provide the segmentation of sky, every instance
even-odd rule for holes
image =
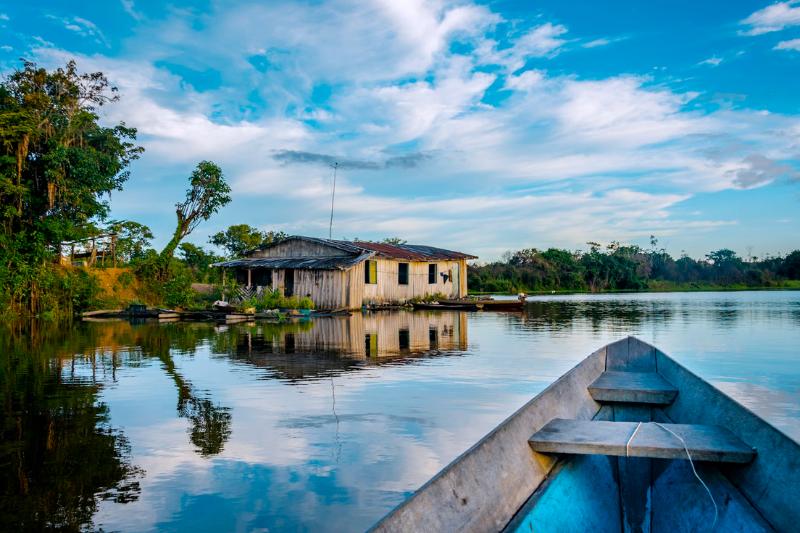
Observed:
[[[52,69],[74,58],[82,71],[102,71],[119,90],[120,102],[103,108],[103,123],[133,126],[146,153],[134,163],[124,191],[111,194],[112,218],[138,220],[154,229],[156,246],[165,244],[175,225],[174,203],[182,199],[190,172],[201,159],[219,163],[233,189],[233,201],[186,240],[205,245],[210,234],[238,223],[300,235],[328,236],[333,162],[338,162],[333,238],[377,239],[396,236],[411,242],[461,250],[491,261],[507,251],[530,247],[582,249],[587,241],[648,244],[651,234],[671,253],[697,257],[726,246],[747,257],[784,254],[800,246],[800,1],[640,2],[348,0],[283,2],[203,1],[189,3],[122,0],[71,2],[39,0],[32,2],[0,2],[0,72],[20,68],[22,57]]]

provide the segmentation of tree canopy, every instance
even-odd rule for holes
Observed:
[[[231,201],[230,194],[231,190],[225,179],[221,168],[215,163],[208,161],[201,161],[189,177],[190,187],[186,192],[185,200],[175,204],[176,210],[177,224],[173,236],[161,253],[162,258],[172,258],[174,252],[181,240],[191,233],[200,223],[208,219],[215,213]]]
[[[108,199],[112,191],[121,189],[129,174],[128,165],[144,151],[135,144],[136,130],[121,123],[112,127],[100,126],[96,108],[118,100],[116,92],[102,73],[79,74],[73,60],[65,66],[49,72],[33,63],[25,62],[23,68],[13,73],[0,84],[0,198],[2,202],[2,227],[6,237],[26,238],[45,244],[55,244],[61,241],[82,238],[85,226],[93,219],[101,220],[109,213]]]
[[[469,286],[471,290],[494,292],[575,291],[641,290],[650,288],[667,289],[674,287],[689,288],[733,286],[752,287],[777,286],[784,280],[800,280],[800,251],[795,251],[784,258],[768,258],[744,262],[733,250],[723,249],[709,252],[702,261],[683,256],[676,260],[663,250],[657,248],[657,240],[652,236],[650,249],[613,242],[606,246],[593,242],[587,243],[589,251],[572,251],[553,248],[543,251],[531,247],[507,254],[502,261],[481,265],[474,265],[469,267]]]
[[[268,231],[262,231],[247,224],[230,225],[226,230],[213,234],[208,242],[225,249],[230,257],[238,257],[243,255],[248,251],[280,241],[288,237],[286,233],[282,232]]]

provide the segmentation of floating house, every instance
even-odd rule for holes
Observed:
[[[424,245],[394,244],[337,240],[298,236],[293,236],[279,242],[248,252],[245,257],[214,264],[232,272],[239,284],[258,291],[265,289],[278,290],[285,296],[310,297],[318,309],[354,309],[366,304],[400,303],[434,294],[443,294],[451,299],[467,296],[467,261],[478,257],[463,253]]]

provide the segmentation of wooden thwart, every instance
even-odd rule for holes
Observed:
[[[552,420],[530,438],[529,442],[534,452],[603,455],[671,459],[688,459],[683,442],[664,428],[669,429],[684,440],[693,460],[702,461],[746,463],[754,457],[755,451],[726,429],[717,426],[670,424],[643,423],[556,419]]]
[[[603,402],[640,403],[666,405],[672,403],[678,393],[677,389],[658,374],[653,372],[640,372],[606,371],[587,388],[595,401]]]

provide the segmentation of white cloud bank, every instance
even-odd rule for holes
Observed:
[[[108,108],[108,120],[122,120],[138,128],[147,153],[134,171],[157,184],[150,208],[161,205],[168,214],[175,199],[164,191],[182,191],[183,181],[163,174],[162,168],[188,168],[200,159],[214,159],[224,167],[234,186],[236,208],[215,220],[218,225],[241,222],[299,232],[326,233],[330,159],[367,162],[343,171],[339,177],[335,233],[340,236],[380,237],[391,234],[422,242],[464,248],[488,258],[524,244],[578,246],[588,239],[626,239],[716,228],[736,221],[680,214],[679,205],[697,193],[756,187],[792,176],[786,161],[797,155],[799,125],[796,118],[760,112],[725,110],[708,113],[692,107],[696,94],[676,92],[640,76],[622,75],[596,80],[547,73],[548,58],[564,52],[569,28],[547,21],[521,30],[484,6],[440,2],[342,1],[310,7],[289,3],[232,6],[203,16],[177,10],[164,20],[140,26],[120,57],[78,56],[81,69],[105,71],[120,88],[123,101]],[[216,72],[221,82],[215,87],[189,82],[164,63],[177,64],[193,72]],[[752,31],[791,24],[791,18],[755,13],[746,20]],[[34,52],[40,60],[56,64],[75,54],[40,45]],[[369,164],[394,158],[403,164]]]

